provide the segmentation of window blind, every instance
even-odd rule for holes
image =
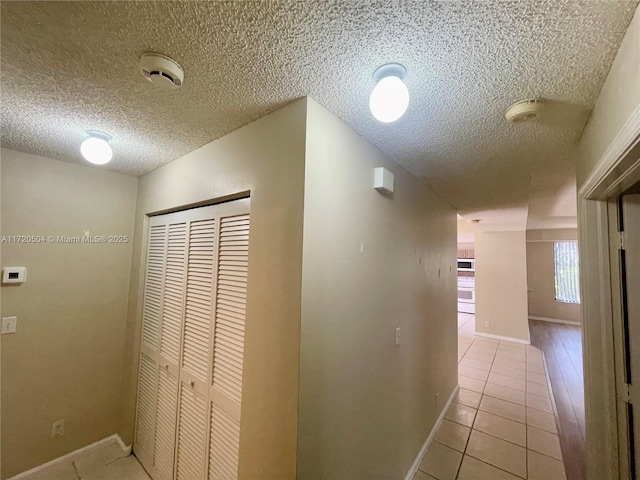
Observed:
[[[578,244],[574,241],[569,242],[554,242],[555,280],[555,297],[557,302],[572,303],[580,303],[579,274],[579,267]]]

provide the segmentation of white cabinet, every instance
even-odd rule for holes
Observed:
[[[458,249],[458,258],[468,259],[472,259],[475,258],[475,253],[473,249]]]

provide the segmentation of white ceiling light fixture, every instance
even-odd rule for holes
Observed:
[[[80,150],[84,158],[91,163],[98,165],[102,165],[107,163],[112,159],[113,153],[112,149],[108,142],[113,138],[106,133],[94,130],[87,130],[86,132],[89,137],[82,142]]]
[[[398,63],[390,63],[378,67],[375,71],[373,77],[377,83],[371,93],[369,104],[371,112],[376,119],[383,123],[390,123],[396,121],[403,116],[408,107],[410,98],[408,89],[403,81],[406,75],[406,68]]]

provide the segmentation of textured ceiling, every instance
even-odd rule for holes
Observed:
[[[550,166],[572,164],[577,141],[638,2],[586,0],[467,1],[433,0],[344,0],[272,1],[146,2],[1,2],[2,146],[81,164],[78,148],[86,129],[100,129],[113,135],[114,159],[107,168],[134,175],[146,173],[301,96],[310,95],[426,183],[468,218],[479,218],[484,230],[525,228],[532,189],[532,174]],[[406,65],[411,101],[407,114],[398,122],[388,125],[377,123],[368,112],[368,96],[373,86],[371,75],[376,67],[392,60]],[[186,71],[184,88],[168,92],[155,90],[139,73],[139,56],[151,50],[176,59]],[[509,126],[501,115],[512,102],[537,96],[548,100],[545,116],[536,123]]]

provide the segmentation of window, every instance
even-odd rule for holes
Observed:
[[[555,297],[557,302],[572,303],[580,303],[578,245],[576,241],[570,242],[554,242],[554,249],[555,273]]]

